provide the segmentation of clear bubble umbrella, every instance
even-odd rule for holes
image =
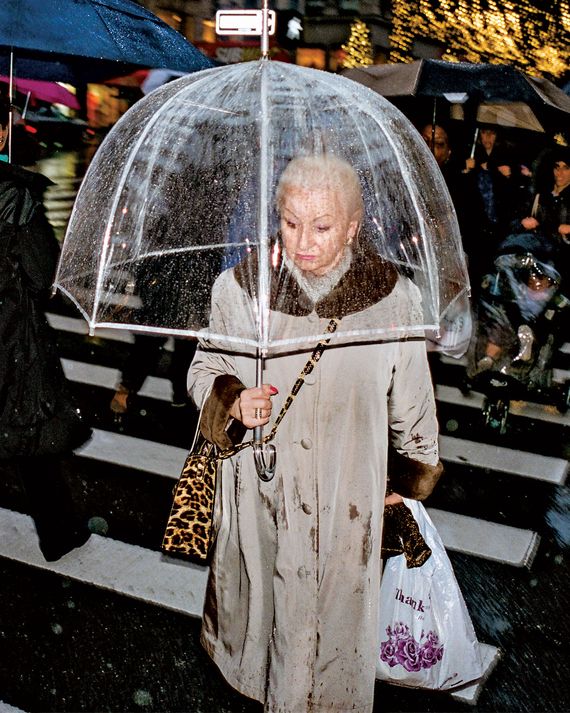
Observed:
[[[263,59],[253,62],[211,69],[177,79],[143,98],[125,114],[104,140],[89,168],[78,194],[63,247],[55,286],[75,303],[91,327],[118,328],[160,334],[199,337],[225,349],[250,353],[262,360],[280,352],[310,349],[325,335],[322,320],[303,320],[303,331],[284,331],[278,315],[288,301],[301,299],[292,280],[285,279],[275,194],[280,175],[290,160],[300,155],[333,154],[351,163],[361,183],[365,209],[357,248],[390,261],[415,283],[421,297],[421,309],[392,313],[380,324],[362,313],[357,328],[351,319],[342,319],[332,339],[337,343],[385,339],[437,330],[468,294],[469,286],[456,218],[446,186],[428,147],[403,114],[378,94],[342,76]],[[239,263],[239,283],[251,298],[246,309],[224,329],[210,327],[210,298],[212,286],[221,273]],[[358,288],[362,296],[372,292],[381,275],[370,273]]]

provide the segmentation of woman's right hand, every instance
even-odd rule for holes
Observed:
[[[521,220],[521,223],[524,228],[528,230],[532,230],[536,229],[539,225],[539,222],[533,217],[526,217]]]
[[[247,388],[243,390],[230,409],[230,415],[241,422],[248,428],[253,428],[265,425],[269,422],[271,416],[272,406],[271,397],[279,392],[277,388],[269,384],[264,384],[260,387]]]

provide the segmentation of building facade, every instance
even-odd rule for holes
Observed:
[[[341,67],[344,55],[342,48],[350,36],[351,25],[356,18],[363,20],[369,31],[374,63],[387,62],[390,53],[391,13],[391,0],[276,0],[268,6],[277,12],[277,31],[270,41],[271,56],[276,59],[325,70],[336,71]],[[260,0],[137,0],[142,4],[178,30],[206,54],[223,64],[254,59],[259,55],[259,42],[253,38],[222,38],[215,34],[215,14],[218,9],[259,8]],[[427,41],[415,41],[413,54],[418,57],[440,57],[442,48],[437,44]]]

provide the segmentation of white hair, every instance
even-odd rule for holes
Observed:
[[[319,154],[321,155],[300,156],[291,160],[282,173],[277,186],[276,197],[277,206],[280,211],[286,191],[293,187],[314,190],[330,190],[335,191],[340,200],[344,202],[350,215],[358,214],[358,221],[362,217],[364,210],[362,195],[362,188],[355,169],[346,161],[331,154]]]

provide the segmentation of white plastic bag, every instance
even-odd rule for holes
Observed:
[[[405,499],[432,554],[422,567],[407,569],[404,554],[387,559],[381,583],[379,621],[379,655],[377,661],[377,678],[399,685],[439,690],[444,690],[467,684],[481,677],[484,671],[480,653],[480,649],[469,614],[441,539],[422,504],[416,501]]]

